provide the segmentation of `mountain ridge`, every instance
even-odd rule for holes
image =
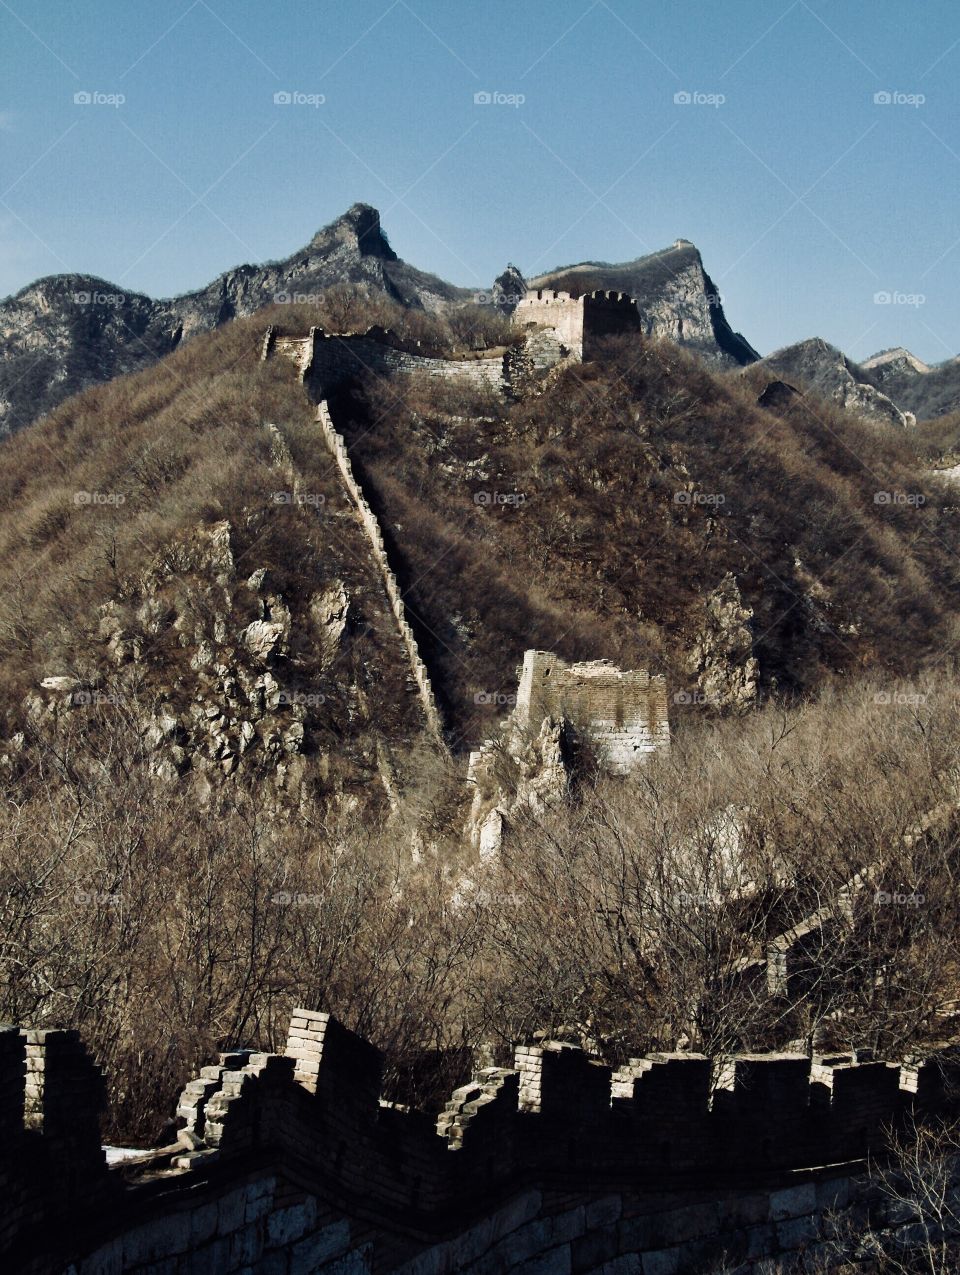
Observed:
[[[344,214],[317,230],[308,243],[286,257],[256,265],[245,263],[223,272],[201,288],[176,296],[157,299],[84,272],[44,276],[0,302],[0,438],[54,409],[70,395],[123,374],[142,370],[197,334],[281,301],[315,301],[326,289],[347,284],[403,307],[438,314],[480,299],[475,291],[449,283],[402,260],[390,245],[375,207],[356,202]],[[648,336],[669,336],[715,362],[739,367],[760,357],[741,335],[732,331],[697,248],[683,240],[629,264],[602,266],[611,287],[634,292],[646,316]],[[514,291],[523,283],[518,270],[509,268],[492,290],[499,309],[510,310],[511,298],[501,305],[499,282],[508,278]],[[594,268],[586,263],[563,270],[587,271]]]

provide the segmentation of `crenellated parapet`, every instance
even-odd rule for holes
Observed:
[[[636,301],[627,293],[601,290],[581,294],[543,289],[528,293],[518,304],[513,315],[514,325],[521,331],[533,333],[537,328],[552,333],[560,345],[564,357],[580,360],[592,358],[596,354],[598,342],[609,336],[641,332],[642,324]]]
[[[103,1081],[73,1033],[0,1031],[0,1119],[3,1123],[4,1226],[0,1227],[0,1267],[38,1275],[74,1263],[79,1275],[164,1270],[381,1272],[486,1269],[500,1251],[550,1253],[570,1273],[600,1269],[594,1255],[612,1245],[611,1255],[674,1251],[664,1269],[687,1271],[706,1239],[757,1247],[759,1238],[741,1234],[744,1205],[764,1221],[763,1253],[789,1249],[792,1232],[777,1226],[822,1207],[850,1186],[864,1155],[881,1150],[886,1131],[912,1113],[955,1110],[960,1065],[939,1058],[900,1064],[787,1054],[744,1054],[721,1060],[686,1054],[650,1054],[615,1070],[571,1044],[546,1040],[517,1048],[513,1067],[484,1067],[456,1091],[437,1120],[382,1100],[380,1052],[326,1013],[297,1009],[283,1054],[231,1050],[187,1084],[178,1103],[179,1141],[112,1173],[105,1170],[96,1121]]]

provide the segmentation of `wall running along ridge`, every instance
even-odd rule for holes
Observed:
[[[519,1047],[511,1068],[485,1068],[454,1094],[437,1121],[381,1100],[380,1052],[325,1013],[295,1009],[284,1055],[231,1051],[186,1085],[176,1111],[185,1125],[177,1144],[146,1153],[136,1162],[107,1169],[97,1126],[104,1099],[103,1079],[74,1032],[0,1030],[0,1177],[3,1186],[0,1268],[28,1275],[242,1275],[388,1275],[440,1275],[460,1271],[482,1275],[675,1275],[700,1272],[720,1253],[743,1275],[771,1255],[811,1253],[826,1212],[842,1213],[861,1228],[889,1223],[864,1181],[862,1157],[882,1144],[884,1126],[916,1113],[945,1112],[957,1068],[931,1059],[911,1067],[838,1058],[742,1055],[717,1064],[697,1055],[653,1054],[614,1072],[574,1047],[554,1042]]]
[[[413,678],[421,701],[428,729],[439,744],[445,747],[441,720],[428,671],[420,655],[416,639],[408,620],[400,588],[387,556],[382,530],[354,474],[345,441],[335,429],[326,401],[322,399],[317,410],[317,420],[326,445],[336,460],[344,485],[355,505],[381,575],[391,608],[402,638]]]
[[[335,459],[346,489],[356,508],[382,578],[387,596],[403,642],[414,683],[421,701],[428,730],[441,747],[446,747],[441,719],[431,681],[406,614],[406,610],[396,576],[389,563],[381,527],[354,474],[345,440],[335,429],[325,397],[318,400],[316,416],[325,444]],[[289,338],[277,336],[272,326],[265,334],[261,355],[262,362],[275,354],[289,358],[298,367],[298,378],[304,385],[312,377],[316,389],[316,348],[351,351],[350,338],[328,338],[318,329],[312,327],[308,338]],[[320,378],[321,383],[329,380],[329,365]],[[285,452],[278,460],[293,467]],[[383,329],[370,329],[388,335]],[[354,355],[348,355],[345,368]],[[356,375],[355,364],[353,371],[344,375]]]
[[[503,392],[506,387],[509,351],[503,350],[485,357],[452,359],[430,357],[405,350],[394,332],[374,326],[363,334],[328,334],[319,328],[312,328],[307,337],[282,337],[269,328],[264,340],[262,359],[277,355],[288,358],[297,366],[300,378],[316,403],[347,380],[369,374],[419,373],[452,381],[467,382],[477,388]]]
[[[599,342],[607,336],[629,332],[642,333],[642,323],[635,300],[626,293],[600,291],[577,296],[564,292],[542,291],[530,294],[519,303],[513,317],[514,326],[526,336],[522,345],[470,358],[444,358],[427,356],[408,349],[395,332],[375,325],[363,333],[329,334],[314,326],[305,337],[281,336],[271,326],[265,334],[261,354],[263,360],[276,355],[291,359],[315,403],[320,401],[345,381],[369,374],[419,373],[502,393],[526,388],[530,377],[544,372],[567,359],[578,361],[594,357]]]

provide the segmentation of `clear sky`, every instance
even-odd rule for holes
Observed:
[[[956,0],[503,0],[84,0],[0,0],[0,296],[46,274],[81,270],[160,297],[191,290],[230,266],[288,255],[356,200],[376,205],[393,246],[407,261],[465,286],[485,287],[510,259],[528,274],[585,259],[625,261],[685,237],[698,244],[732,321],[762,353],[806,336],[821,335],[859,358],[900,343],[932,362],[960,353],[960,3]]]

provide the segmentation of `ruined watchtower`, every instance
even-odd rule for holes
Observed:
[[[515,326],[532,334],[538,329],[550,335],[559,347],[559,357],[580,361],[594,356],[597,342],[607,336],[641,331],[641,321],[635,300],[626,293],[599,291],[578,295],[562,291],[540,290],[530,293],[519,302],[513,316]]]
[[[626,775],[650,753],[669,744],[669,729],[665,678],[643,670],[623,671],[606,659],[569,665],[550,652],[529,650],[525,653],[514,718],[521,729],[537,730],[544,718],[564,719],[574,731],[581,731],[593,744],[606,771]]]

